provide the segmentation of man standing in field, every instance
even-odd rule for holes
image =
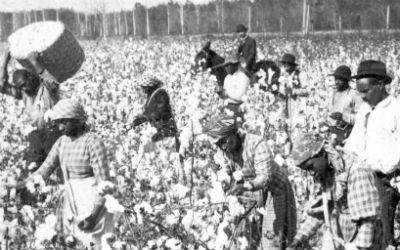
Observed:
[[[359,107],[362,103],[362,100],[355,90],[349,87],[349,82],[351,79],[351,71],[349,67],[345,65],[341,65],[335,69],[334,73],[330,75],[334,77],[335,84],[334,91],[330,100],[328,108],[329,117],[327,122],[330,128],[330,132],[336,135],[335,141],[340,145],[342,145],[343,141],[347,138],[351,131],[355,121],[355,117]]]
[[[398,99],[388,93],[386,89],[387,84],[391,83],[392,79],[386,72],[386,66],[383,62],[374,60],[367,60],[361,62],[358,68],[357,73],[354,77],[357,81],[357,90],[360,94],[364,102],[361,106],[356,116],[354,127],[344,147],[344,150],[350,152],[363,161],[362,165],[375,171],[385,190],[384,203],[384,220],[383,230],[385,239],[391,244],[393,241],[394,228],[393,227],[395,210],[400,199],[400,195],[398,191],[399,182],[394,181],[399,174],[400,152],[400,103]],[[394,182],[392,187],[390,181]]]

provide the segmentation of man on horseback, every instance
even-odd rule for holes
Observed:
[[[237,53],[238,59],[243,58],[244,60],[245,65],[245,69],[250,72],[252,72],[256,62],[256,56],[257,52],[256,45],[256,41],[247,34],[247,28],[242,24],[238,24],[237,27],[236,31],[238,35],[239,39],[239,47]]]

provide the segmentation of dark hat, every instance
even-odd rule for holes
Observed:
[[[202,50],[208,51],[209,49],[210,51],[211,41],[207,41],[203,46]]]
[[[242,25],[244,24],[239,24],[238,26],[237,24],[236,31],[237,33],[242,32],[246,32],[247,30],[246,26]]]
[[[361,62],[357,70],[357,74],[351,77],[355,79],[360,79],[366,77],[372,77],[379,78],[384,80],[385,84],[389,84],[392,80],[392,78],[391,77],[387,75],[386,66],[383,62],[374,60],[366,60]]]
[[[294,55],[292,54],[284,54],[282,58],[279,62],[284,63],[291,65],[295,65],[295,66],[299,65],[294,61],[296,60]]]
[[[346,79],[348,81],[352,80],[351,79],[351,70],[348,66],[344,65],[341,65],[335,69],[334,73],[328,75],[331,76],[337,77],[339,78]]]
[[[217,140],[223,138],[230,136],[230,135],[235,133],[238,129],[238,124],[236,120],[236,117],[229,116],[225,116],[218,119],[213,120],[203,129],[203,133],[208,135]]]

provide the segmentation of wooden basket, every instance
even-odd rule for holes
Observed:
[[[11,56],[17,60],[22,66],[32,71],[34,70],[30,62],[27,58],[30,53],[34,51],[39,52],[39,56],[38,59],[39,63],[61,83],[74,75],[80,68],[85,58],[84,51],[70,31],[66,29],[64,24],[60,22],[50,21],[43,22],[36,22],[19,29],[9,36],[8,40],[10,44],[10,50]]]

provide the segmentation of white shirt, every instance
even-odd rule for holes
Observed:
[[[382,100],[373,110],[369,104],[365,103],[362,104],[356,116],[355,124],[351,133],[344,147],[345,150],[356,153],[362,160],[365,160],[368,165],[375,170],[378,170],[386,174],[390,173],[399,168],[400,154],[400,101],[394,97],[389,95],[388,97]]]
[[[363,101],[356,91],[350,88],[346,90],[342,91],[334,91],[331,97],[328,109],[330,113],[338,112],[343,114],[343,120],[350,124],[354,124],[355,120],[355,116],[359,108]],[[338,122],[332,119],[332,118],[328,118],[328,122],[333,126]]]
[[[237,71],[231,75],[229,74],[225,77],[224,82],[224,86],[223,86],[226,96],[236,102],[242,102],[244,101],[244,97],[250,84],[250,79],[243,71],[239,70]]]

